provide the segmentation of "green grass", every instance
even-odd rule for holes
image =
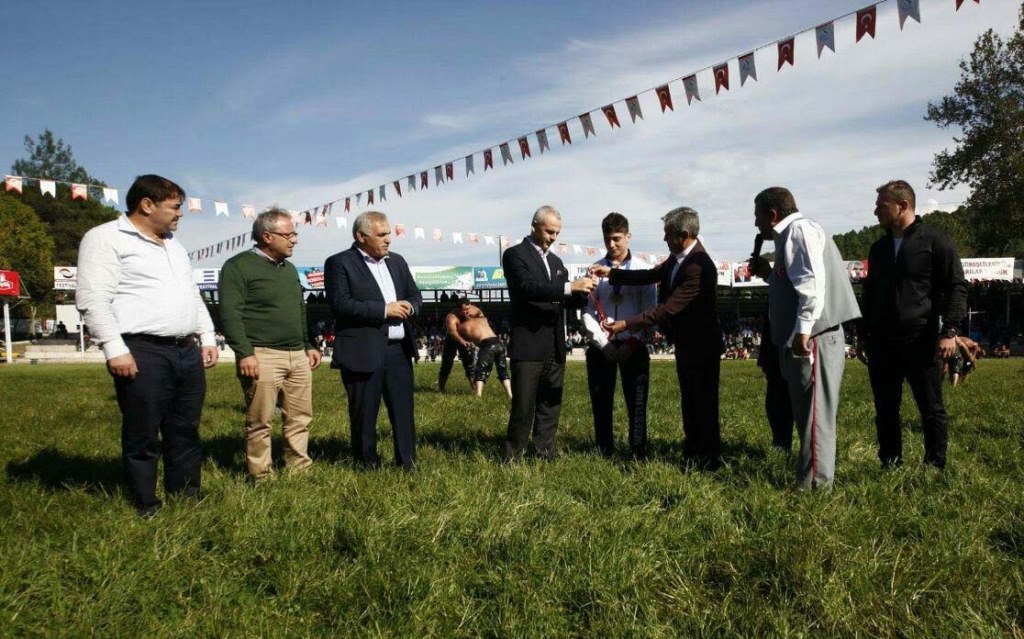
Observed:
[[[594,452],[584,367],[570,363],[559,440],[563,455],[553,463],[497,464],[507,416],[505,395],[493,379],[480,402],[453,376],[447,396],[432,391],[436,365],[417,366],[418,472],[360,472],[349,461],[344,392],[333,370],[315,374],[314,470],[254,486],[245,480],[239,388],[229,365],[213,369],[201,428],[207,449],[202,502],[172,502],[151,522],[136,518],[120,487],[119,417],[107,373],[99,366],[7,366],[0,368],[0,635],[38,637],[308,636],[577,637],[963,637],[1024,636],[1024,469],[1021,362],[988,360],[959,390],[946,392],[951,419],[950,467],[944,475],[921,467],[921,435],[907,390],[904,469],[882,472],[875,457],[873,411],[864,368],[850,361],[843,387],[836,486],[831,494],[793,491],[793,460],[771,450],[762,408],[763,378],[751,362],[725,362],[722,374],[722,415],[726,466],[710,473],[682,466],[677,388],[672,363],[654,363],[650,415],[654,457],[647,461],[605,460]],[[390,430],[382,414],[379,450],[390,460]]]

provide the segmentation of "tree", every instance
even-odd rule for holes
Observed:
[[[931,181],[944,190],[965,183],[973,189],[968,205],[975,229],[978,253],[984,256],[1024,256],[1024,5],[1021,6],[1019,28],[1006,42],[990,29],[979,37],[969,58],[960,62],[961,76],[952,93],[937,103],[929,103],[925,119],[934,122],[941,128],[956,127],[961,131],[954,150],[945,150],[935,155]]]
[[[29,159],[19,159],[12,164],[12,174],[33,178],[39,178],[67,182],[104,186],[106,185],[90,176],[84,168],[77,164],[74,158],[71,147],[61,139],[54,140],[53,132],[47,129],[34,140],[29,136],[24,136],[24,146],[29,155]]]
[[[936,211],[922,216],[922,224],[942,229],[947,233],[954,243],[960,257],[972,257],[977,255],[976,247],[977,243],[972,224],[972,216],[962,207],[954,212]],[[867,259],[870,248],[873,243],[884,236],[884,232],[878,224],[832,236],[844,260],[862,260]]]
[[[23,284],[23,294],[28,294],[28,315],[33,325],[38,312],[46,310],[52,300],[54,243],[45,224],[31,207],[25,205],[16,198],[5,194],[0,194],[0,238],[0,268],[18,271]]]

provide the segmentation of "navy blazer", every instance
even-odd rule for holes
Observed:
[[[549,278],[540,254],[527,237],[521,243],[506,250],[501,260],[508,287],[511,306],[511,329],[509,355],[512,360],[531,361],[546,361],[553,358],[558,362],[564,362],[566,355],[564,317],[565,305],[580,307],[586,302],[586,296],[574,295],[567,299],[564,292],[568,277],[568,273],[562,261],[550,251],[547,256],[551,277]]]
[[[388,334],[388,322],[385,317],[386,304],[382,292],[354,242],[352,247],[328,258],[324,267],[326,295],[335,319],[335,341],[331,368],[342,368],[350,372],[368,373],[378,370],[384,365]],[[421,311],[422,298],[406,261],[398,254],[390,253],[385,261],[394,284],[398,300],[405,300],[412,304],[415,315]],[[405,336],[401,344],[407,356],[412,358],[414,354],[413,326],[409,319],[404,322]]]

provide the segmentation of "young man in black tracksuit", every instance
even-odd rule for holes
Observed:
[[[875,214],[886,235],[871,246],[862,300],[863,320],[858,355],[867,362],[875,404],[879,459],[884,467],[901,465],[902,459],[902,440],[900,406],[904,378],[908,381],[921,416],[925,450],[924,462],[939,468],[945,468],[947,444],[947,415],[943,404],[941,386],[943,361],[954,353],[958,331],[966,312],[966,284],[960,260],[954,244],[945,232],[923,224],[915,212],[915,193],[908,183],[899,179],[878,187]]]

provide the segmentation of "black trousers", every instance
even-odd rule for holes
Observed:
[[[628,420],[628,440],[631,451],[637,455],[645,454],[647,446],[647,408],[649,384],[650,357],[643,345],[639,345],[625,362],[617,363],[606,358],[597,346],[591,344],[586,351],[588,383],[594,421],[596,444],[603,454],[609,455],[614,452],[613,418],[614,398],[617,374],[621,370],[622,380],[622,389]]]
[[[415,467],[414,389],[413,367],[410,360],[405,354],[399,341],[387,345],[384,367],[371,373],[356,373],[342,369],[341,378],[347,394],[352,448],[356,460],[371,467],[378,467],[380,463],[377,451],[377,416],[383,399],[392,427],[395,463],[410,471]]]
[[[443,341],[441,357],[441,364],[438,377],[438,384],[440,389],[444,390],[448,378],[453,368],[455,358],[457,354],[463,367],[466,378],[472,381],[473,365],[473,358],[468,349],[455,342],[450,336],[446,335]]]
[[[551,360],[541,362],[511,360],[511,382],[513,395],[505,445],[505,456],[507,460],[517,460],[524,454],[532,431],[534,449],[539,457],[551,459],[556,455],[556,434],[560,413],[563,388],[565,364]]]
[[[719,420],[719,378],[721,361],[718,355],[704,355],[684,353],[677,346],[675,359],[678,382],[680,386],[681,409],[684,435],[683,450],[684,455],[704,461],[715,461],[721,454],[721,440]]]
[[[202,451],[198,428],[206,389],[206,380],[199,347],[194,343],[179,345],[154,343],[129,337],[125,341],[139,369],[135,379],[114,377],[116,396],[122,415],[122,463],[134,506],[140,510],[158,507],[162,502],[156,495],[158,458],[162,454],[164,461],[164,487],[167,494],[194,495],[200,490]]]
[[[879,446],[878,458],[884,465],[898,465],[902,460],[902,434],[900,410],[904,379],[908,382],[920,413],[925,447],[924,462],[940,468],[945,468],[948,439],[948,420],[942,397],[942,363],[936,352],[936,336],[924,336],[909,342],[886,342],[871,340],[868,347],[868,367],[876,411],[876,429]]]
[[[762,339],[761,345],[762,351],[758,360],[758,365],[762,367],[766,378],[766,386],[764,406],[766,415],[771,431],[773,445],[787,451],[791,450],[795,423],[788,385],[781,372],[778,348],[769,343],[770,339],[767,335]]]

